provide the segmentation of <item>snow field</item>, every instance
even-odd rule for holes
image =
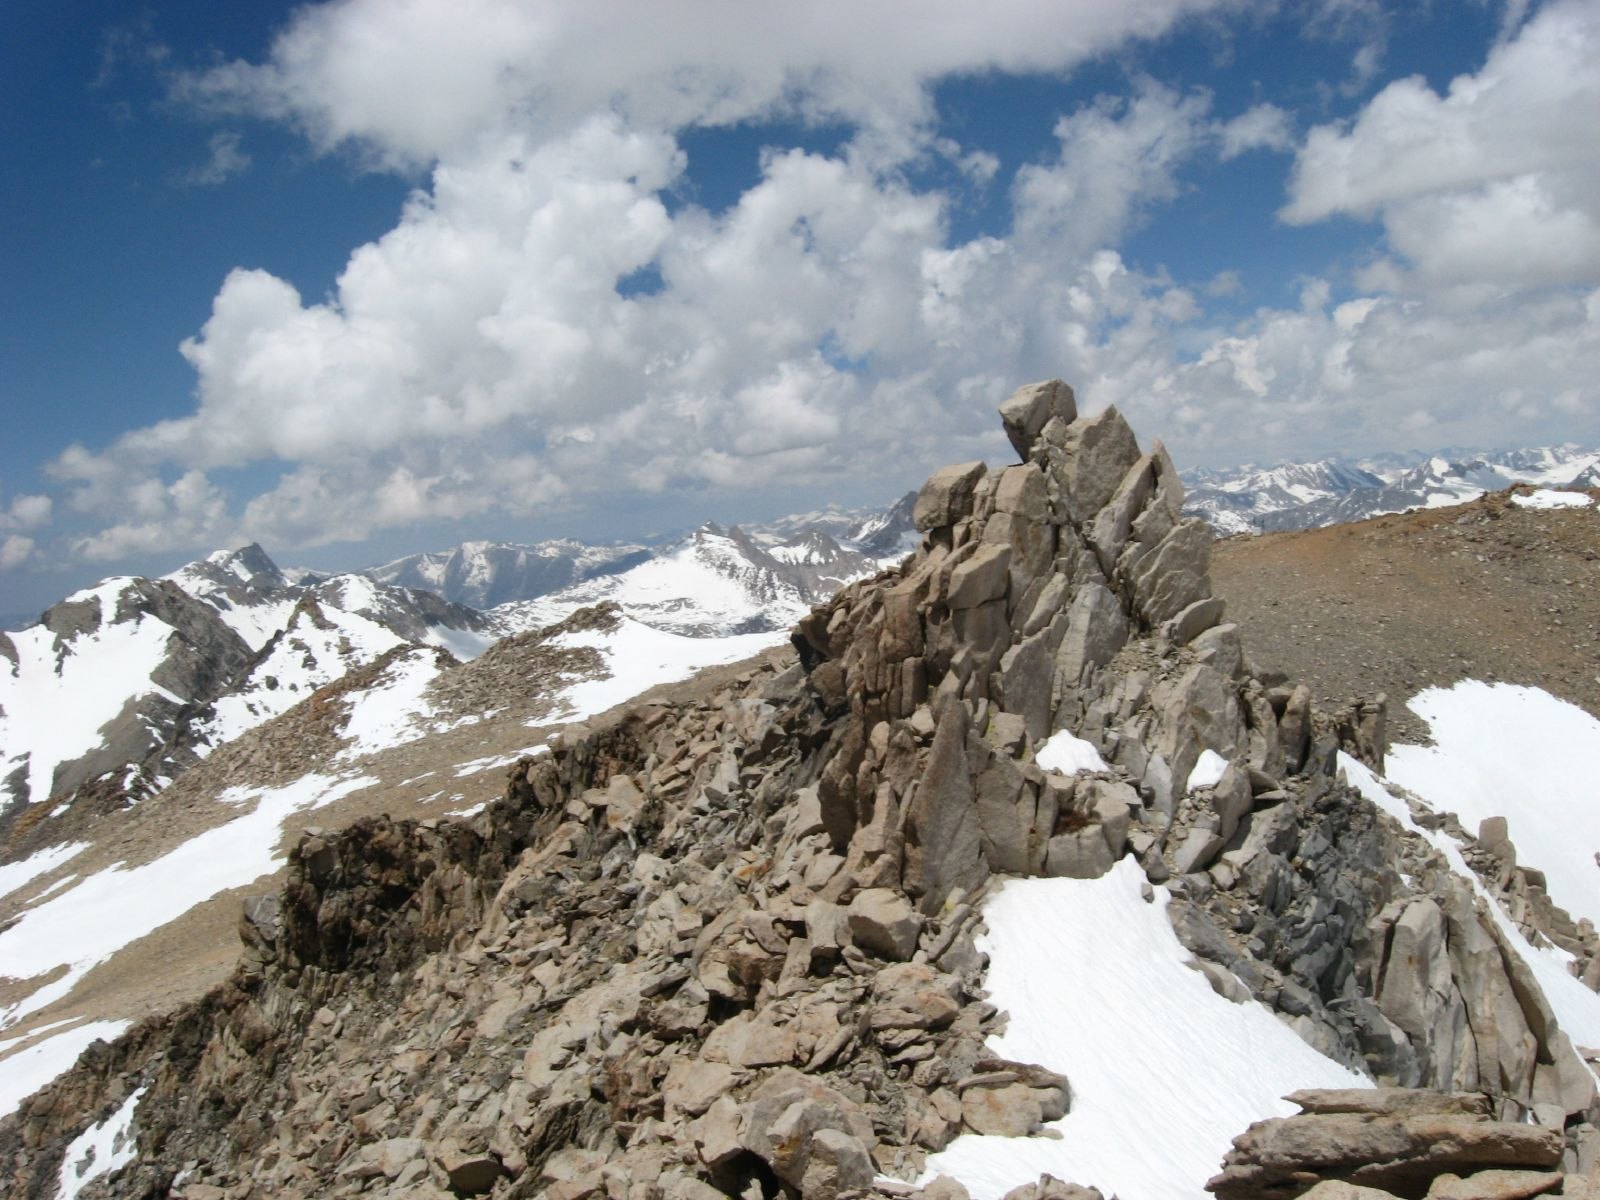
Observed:
[[[11,894],[39,876],[68,861],[89,844],[79,842],[46,847],[25,859],[12,863],[0,864],[0,898]]]
[[[133,1161],[138,1147],[132,1129],[134,1112],[146,1089],[141,1087],[128,1096],[121,1106],[101,1123],[91,1126],[67,1146],[61,1166],[56,1200],[74,1200],[89,1182]]]
[[[1583,493],[1545,489],[1539,489],[1528,495],[1518,494],[1511,497],[1512,503],[1520,507],[1545,510],[1554,509],[1588,507],[1593,506],[1595,502],[1593,498]]]
[[[1174,934],[1166,914],[1169,893],[1156,887],[1151,903],[1141,897],[1146,881],[1137,863],[1126,857],[1098,880],[1043,879],[1007,880],[983,907],[988,931],[977,943],[991,958],[986,984],[991,1002],[1011,1015],[1004,1034],[988,1039],[993,1051],[1017,1061],[1039,1063],[1068,1077],[1072,1090],[1071,1112],[1047,1127],[1061,1136],[1024,1138],[964,1135],[930,1158],[920,1183],[945,1173],[961,1181],[977,1200],[994,1200],[1043,1173],[1136,1200],[1205,1200],[1204,1182],[1216,1173],[1233,1139],[1254,1121],[1299,1111],[1280,1097],[1301,1087],[1371,1087],[1370,1081],[1317,1053],[1261,1004],[1235,1005],[1212,990]]]
[[[338,754],[339,759],[349,759],[390,748],[422,737],[429,730],[426,721],[434,712],[424,697],[427,688],[439,674],[437,658],[432,651],[415,651],[396,659],[387,666],[383,678],[371,688],[352,693],[349,699],[349,711],[343,734],[350,744]]]
[[[149,677],[164,658],[174,628],[148,615],[120,624],[110,624],[107,609],[114,613],[116,590],[107,585],[94,592],[77,594],[73,599],[86,599],[97,594],[106,618],[100,628],[67,642],[58,669],[55,634],[41,625],[9,635],[18,653],[18,662],[0,667],[0,747],[12,748],[0,762],[0,775],[7,775],[26,758],[27,798],[31,804],[48,800],[57,766],[81,756],[101,744],[100,728],[119,714],[129,700],[155,689]]]
[[[669,553],[648,560],[620,574],[597,577],[537,600],[508,604],[495,610],[520,630],[558,622],[580,607],[613,600],[629,615],[647,618],[655,628],[722,626],[730,628],[761,617],[786,625],[804,615],[810,606],[791,585],[752,565],[728,538],[702,531]]]
[[[371,662],[403,641],[391,631],[361,616],[324,606],[323,613],[334,627],[325,631],[308,620],[291,625],[269,655],[252,670],[250,681],[244,688],[221,697],[214,706],[215,717],[203,728],[214,746],[231,740],[290,709],[320,687],[341,677],[356,666]],[[268,679],[276,680],[276,686],[267,686]]]
[[[83,1024],[38,1041],[0,1061],[0,1118],[15,1111],[27,1097],[71,1068],[84,1049],[97,1039],[112,1040],[132,1023],[127,1021],[98,1021]],[[0,1042],[0,1051],[6,1047]]]
[[[367,778],[334,779],[319,775],[310,775],[278,789],[231,789],[218,799],[241,806],[255,800],[252,811],[200,834],[158,859],[130,869],[116,863],[32,908],[0,934],[0,963],[6,976],[24,981],[67,967],[59,977],[0,1013],[0,1029],[9,1026],[69,993],[88,972],[123,947],[184,914],[189,909],[223,891],[248,884],[282,864],[277,848],[283,822],[293,814],[321,807],[374,782]]]
[[[1600,868],[1594,857],[1600,842],[1600,722],[1583,710],[1536,688],[1465,680],[1448,689],[1430,688],[1413,697],[1408,706],[1429,724],[1435,746],[1393,746],[1387,758],[1387,777],[1422,798],[1433,810],[1454,812],[1468,831],[1475,834],[1485,817],[1504,816],[1520,862],[1544,870],[1551,898],[1572,915],[1600,922]]]
[[[499,635],[492,633],[479,633],[469,630],[440,625],[429,628],[423,640],[428,644],[436,645],[448,651],[463,663],[479,657],[499,639]]]
[[[560,693],[562,707],[554,714],[555,720],[583,721],[658,685],[683,679],[706,667],[735,662],[785,642],[787,633],[767,632],[716,638],[694,638],[663,631],[625,617],[614,632],[591,630],[561,635],[554,644],[572,647],[589,646],[599,650],[610,673],[608,678],[579,682]]]
[[[223,605],[227,602],[220,597],[190,591],[213,607],[222,621],[227,625],[255,652],[260,652],[275,635],[287,626],[296,604],[295,600],[264,601],[248,605]]]

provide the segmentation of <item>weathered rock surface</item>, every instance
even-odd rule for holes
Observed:
[[[1286,1200],[1303,1195],[1357,1198],[1364,1195],[1429,1196],[1432,1200],[1529,1196],[1559,1187],[1564,1143],[1559,1129],[1490,1120],[1483,1096],[1382,1090],[1372,1093],[1306,1091],[1290,1097],[1307,1109],[1301,1115],[1258,1122],[1236,1139],[1222,1170],[1206,1187],[1221,1200]]]
[[[225,989],[100,1048],[0,1127],[0,1176],[18,1196],[49,1190],[66,1143],[138,1086],[138,1160],[98,1185],[108,1195],[151,1196],[210,1187],[227,1196],[490,1194],[640,1200],[758,1194],[820,1199],[872,1188],[880,1172],[908,1177],[964,1130],[1028,1137],[1069,1109],[1071,1082],[1039,1066],[995,1059],[984,1039],[1005,1018],[985,1002],[974,930],[995,873],[1097,876],[1128,852],[1175,895],[1167,910],[1178,935],[1234,997],[1265,1003],[1318,1049],[1389,1084],[1482,1094],[1481,1109],[1456,1100],[1310,1098],[1308,1115],[1248,1135],[1227,1168],[1243,1195],[1296,1195],[1320,1180],[1413,1187],[1458,1167],[1545,1170],[1563,1156],[1563,1127],[1599,1117],[1585,1072],[1534,985],[1464,881],[1338,777],[1339,749],[1377,763],[1382,706],[1323,715],[1305,692],[1257,677],[1209,592],[1209,531],[1179,518],[1182,491],[1164,450],[1143,454],[1115,410],[1081,419],[1064,384],[1024,388],[1003,411],[1023,463],[994,473],[978,462],[937,472],[915,504],[923,545],[905,562],[815,608],[793,632],[799,663],[769,659],[566,731],[548,754],[513,767],[504,798],[470,822],[366,822],[300,844],[278,904],[252,907],[243,964]],[[1106,768],[1067,776],[1036,761],[1041,742],[1060,729],[1092,744]],[[1012,1196],[1088,1199],[1078,1186],[1042,1179]],[[1207,787],[1187,783],[1207,751],[1227,764]],[[1392,1175],[1355,1174],[1360,1156],[1392,1164]],[[1312,1152],[1351,1169],[1307,1174]]]

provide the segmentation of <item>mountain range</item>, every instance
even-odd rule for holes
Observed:
[[[610,601],[629,619],[655,630],[702,639],[782,630],[849,580],[875,572],[908,541],[910,498],[883,512],[809,514],[746,530],[707,523],[682,541],[652,551],[638,546],[589,547],[570,541],[521,546],[472,541],[444,553],[413,556],[358,573],[330,575],[280,569],[259,545],[214,553],[160,579],[114,578],[66,598],[26,629],[0,635],[0,654],[12,664],[0,686],[0,830],[29,806],[53,799],[67,830],[75,794],[88,787],[97,808],[147,797],[213,750],[400,646],[436,647],[463,661],[475,658],[498,639],[556,624],[583,608]],[[499,601],[486,609],[469,604],[473,598]]]
[[[1405,697],[1435,743],[1391,746],[1386,698],[1316,699],[1363,675],[1324,639],[1349,621],[1341,555],[1366,546],[1358,659],[1384,654],[1385,606],[1411,578],[1444,595],[1470,563],[1543,593],[1537,618],[1568,659],[1593,654],[1586,604],[1561,597],[1593,564],[1593,497],[1488,494],[1458,512],[1392,517],[1320,540],[1292,533],[1221,543],[1262,549],[1235,578],[1285,670],[1264,664],[1212,581],[1213,538],[1195,503],[1243,492],[1219,474],[1188,495],[1162,449],[1144,455],[1116,410],[1080,419],[1069,388],[1024,387],[1000,409],[1020,464],[947,468],[885,513],[818,513],[745,527],[709,524],[662,548],[468,545],[350,575],[283,571],[257,546],[212,555],[161,579],[104,580],[0,641],[6,806],[0,824],[0,1186],[19,1196],[565,1196],[1058,1200],[1287,1197],[1359,1184],[1381,1197],[1582,1190],[1600,1149],[1596,823],[1570,786],[1600,747],[1600,720],[1542,691],[1463,680],[1453,630],[1406,629],[1388,667],[1427,660],[1426,689]],[[1431,505],[1517,471],[1580,485],[1594,464],[1567,450],[1478,465],[1457,461],[1258,473],[1250,520],[1312,523],[1377,486]],[[1297,561],[1322,571],[1282,610],[1265,593]]]
[[[1353,463],[1335,459],[1280,465],[1268,468],[1193,469],[1182,473],[1187,490],[1186,511],[1207,519],[1220,535],[1312,528],[1363,520],[1379,515],[1459,503],[1520,483],[1574,490],[1600,486],[1600,450],[1568,445],[1480,454],[1433,455],[1416,462],[1393,456]]]

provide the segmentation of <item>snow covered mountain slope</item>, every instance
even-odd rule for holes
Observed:
[[[914,549],[918,538],[912,513],[917,493],[910,492],[886,508],[827,509],[789,515],[766,523],[746,526],[746,531],[764,545],[791,542],[811,533],[821,533],[844,548],[885,561],[897,561]]]
[[[219,744],[288,708],[319,688],[400,644],[438,645],[463,658],[480,653],[496,636],[486,617],[425,591],[383,586],[360,576],[303,576],[294,584],[254,545],[193,562],[163,579],[117,578],[75,594],[48,610],[38,624],[0,637],[0,831],[10,836],[25,807],[56,801],[47,815],[27,817],[25,845],[6,843],[6,857],[53,835],[50,825],[93,817],[70,818],[73,798],[88,787],[93,811],[146,797]]]
[[[608,601],[617,604],[631,619],[660,630],[693,637],[718,637],[786,629],[814,603],[829,596],[845,583],[879,570],[878,560],[843,546],[822,530],[765,532],[755,536],[736,526],[725,529],[709,521],[680,543],[621,573],[599,577],[535,600],[500,606],[492,614],[511,630],[551,624],[580,607]]]
[[[566,538],[525,545],[473,540],[444,551],[407,556],[361,572],[378,583],[430,590],[455,603],[483,609],[515,601],[532,599],[598,577],[628,569],[650,556],[647,547],[631,544],[593,546]]]
[[[618,603],[635,618],[655,627],[694,636],[718,636],[785,627],[807,608],[844,584],[902,558],[916,545],[911,493],[887,508],[829,509],[790,515],[763,524],[724,526],[709,521],[684,539],[656,549],[632,544],[593,546],[568,539],[529,546],[477,541],[432,554],[410,556],[362,573],[376,581],[430,590],[449,600],[482,609],[493,608],[502,631],[537,628],[585,606],[607,600]]]
[[[1335,499],[1361,489],[1383,487],[1380,477],[1356,467],[1330,461],[1287,464],[1268,469],[1242,468],[1235,471],[1196,470],[1182,475],[1187,491],[1185,509],[1208,520],[1220,534],[1257,531],[1265,518],[1275,514],[1300,511],[1307,506]]]
[[[769,633],[724,639],[683,637],[636,624],[611,607],[576,612],[560,626],[508,637],[471,662],[460,663],[438,648],[400,642],[278,715],[223,745],[160,793],[133,807],[104,814],[87,840],[47,848],[0,870],[0,978],[0,1023],[0,1074],[28,1079],[24,1092],[0,1087],[0,1114],[69,1064],[83,1046],[80,1030],[108,1037],[124,1024],[219,982],[236,951],[237,906],[218,899],[245,886],[264,887],[307,820],[336,826],[375,812],[428,819],[471,808],[500,793],[507,765],[541,750],[545,737],[563,723],[592,717],[651,688],[775,647],[783,640]]]
[[[1349,465],[1337,460],[1282,465],[1267,469],[1244,467],[1232,470],[1199,469],[1182,474],[1188,491],[1185,510],[1207,519],[1221,535],[1319,527],[1362,520],[1378,515],[1459,504],[1519,483],[1566,489],[1582,489],[1600,482],[1600,450],[1562,446],[1468,455],[1436,455],[1409,464],[1390,458]]]
[[[118,577],[70,596],[47,611],[39,624],[0,638],[0,824],[23,806],[38,805],[69,793],[109,772],[157,758],[188,715],[217,698],[251,659],[251,648],[213,609],[170,582]]]

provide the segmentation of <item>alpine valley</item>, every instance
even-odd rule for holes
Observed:
[[[15,1197],[539,1197],[563,1200],[1196,1198],[1508,1200],[1541,1194],[1600,1197],[1600,794],[1600,451],[1567,448],[1180,475],[1159,441],[1142,450],[1116,408],[1080,416],[1071,388],[1055,381],[1022,387],[999,407],[1017,462],[957,464],[884,511],[808,513],[761,525],[704,525],[671,544],[472,543],[342,575],[283,570],[258,546],[219,552],[162,578],[114,578],[74,594],[0,640],[0,1187]]]

